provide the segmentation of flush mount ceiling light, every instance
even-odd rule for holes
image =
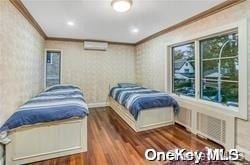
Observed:
[[[125,12],[129,10],[132,6],[132,0],[112,0],[111,5],[114,10],[118,12]]]
[[[67,25],[72,26],[76,25],[75,24],[73,21],[69,21],[68,20]]]
[[[138,33],[139,31],[139,29],[135,27],[131,29],[131,32],[134,33]]]

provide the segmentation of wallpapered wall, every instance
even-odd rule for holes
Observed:
[[[238,5],[198,21],[161,36],[140,45],[136,47],[136,78],[137,82],[142,84],[146,86],[161,90],[164,90],[164,67],[165,43],[173,42],[187,37],[193,34],[208,30],[210,28],[216,27],[234,22],[248,16],[248,28],[250,32],[250,2],[246,1]],[[236,134],[237,143],[240,147],[244,148],[250,151],[250,145],[249,141],[250,133],[250,121],[237,120],[237,136]],[[248,85],[249,101],[249,111],[250,112],[250,72],[248,72],[249,76]],[[248,61],[249,59],[248,71],[250,71],[250,42],[248,42]],[[248,40],[250,40],[250,33],[248,33]],[[249,114],[249,120],[250,118],[250,113]]]
[[[44,39],[40,35],[33,27],[13,5],[7,0],[1,0],[0,3],[0,125],[22,104],[26,101],[31,97],[37,94],[42,90],[43,76],[43,65],[44,43]]]
[[[109,45],[108,50],[106,51],[95,51],[83,50],[83,42],[74,42],[52,41],[46,41],[45,45],[46,49],[58,49],[62,50],[62,67],[61,65],[62,73],[62,83],[72,83],[78,85],[84,92],[86,100],[88,104],[95,103],[102,103],[106,102],[109,90],[109,84],[113,84],[119,82],[135,82],[135,49],[133,46],[117,45]]]
[[[179,40],[195,33],[201,32],[210,28],[230,23],[245,17],[250,17],[250,2],[245,2],[238,5],[206,18],[156,38],[140,45],[135,48],[132,46],[110,45],[108,51],[104,52],[98,51],[89,51],[83,50],[83,43],[77,42],[46,41],[45,46],[48,49],[60,49],[63,51],[62,58],[62,83],[72,83],[81,87],[86,95],[86,99],[88,103],[101,103],[106,101],[109,88],[109,84],[113,84],[119,82],[135,81],[146,86],[160,90],[164,90],[164,67],[165,43],[171,41]],[[0,126],[16,109],[16,108],[43,89],[43,72],[44,40],[38,33],[9,1],[3,0],[0,3],[0,98]],[[250,151],[250,143],[246,143],[250,136],[249,130],[250,128],[250,121],[237,120],[237,144],[242,147]],[[249,109],[250,107],[250,71],[249,74],[249,89]],[[250,63],[250,43],[249,41],[248,55],[249,65]],[[248,38],[250,41],[250,33],[248,33]],[[249,32],[250,30],[250,20],[249,22]]]

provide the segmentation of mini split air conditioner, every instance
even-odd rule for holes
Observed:
[[[108,43],[106,42],[100,42],[88,41],[84,41],[84,49],[87,50],[95,50],[106,51],[108,47]]]

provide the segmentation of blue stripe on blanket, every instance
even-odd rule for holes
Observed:
[[[25,106],[28,105],[33,107],[31,108],[33,108],[38,105],[43,106],[47,103],[48,103],[47,107],[49,108],[52,107],[52,103],[54,103],[56,105],[60,103],[65,103],[65,101],[76,101],[76,100],[84,102],[84,100],[82,96],[78,96],[74,97],[75,96],[71,96],[67,97],[56,97],[52,99],[48,97],[40,99],[39,98],[35,99],[33,99],[29,101],[24,105],[19,108],[18,110],[27,110],[29,109]]]
[[[125,88],[116,87],[112,88],[110,92],[110,96],[112,96],[116,101],[119,95],[122,91],[126,91],[133,90],[144,89],[146,88],[140,87],[135,87]]]
[[[119,94],[118,98],[117,96],[117,100],[121,105],[125,106],[125,103],[128,98],[132,95],[137,94],[150,93],[157,92],[151,89],[137,89],[135,90],[121,91]]]

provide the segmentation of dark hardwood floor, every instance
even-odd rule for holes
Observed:
[[[177,148],[184,148],[188,150],[200,150],[206,147],[218,148],[222,147],[208,140],[201,139],[190,133],[180,126],[175,125],[138,133],[134,132],[111,108],[108,107],[104,108],[91,109],[88,121],[88,152],[86,153],[53,159],[33,164],[36,165],[104,165],[120,165],[159,164],[163,164],[167,162],[149,162],[144,159],[144,153],[146,149],[153,148],[159,151],[164,151]]]

